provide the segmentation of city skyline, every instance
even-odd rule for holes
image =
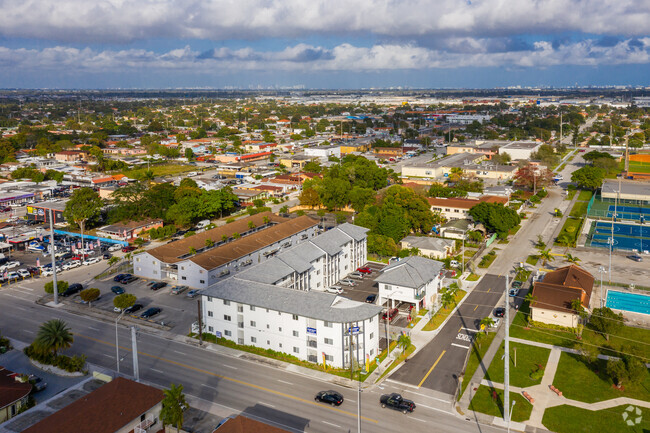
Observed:
[[[558,86],[648,85],[650,66],[650,32],[646,23],[650,17],[650,6],[629,1],[533,1],[505,2],[496,0],[446,1],[413,0],[406,2],[270,1],[253,0],[244,2],[211,1],[196,3],[168,0],[128,4],[115,1],[86,2],[71,0],[48,4],[40,0],[23,1],[5,0],[0,21],[0,88],[124,88],[207,87],[211,88],[293,86],[309,88],[354,88],[387,87],[440,88],[447,87],[480,88],[516,86]]]

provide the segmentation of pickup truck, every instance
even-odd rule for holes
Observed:
[[[380,397],[380,403],[382,408],[388,407],[392,409],[401,411],[404,413],[413,412],[416,406],[413,401],[405,399],[398,393],[394,393],[390,394],[385,394]]]

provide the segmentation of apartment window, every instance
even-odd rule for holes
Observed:
[[[223,300],[223,304],[227,306],[231,305],[230,304],[230,301],[226,300]]]
[[[320,270],[317,270],[316,275],[320,275]]]
[[[334,327],[333,326],[332,322],[325,321],[323,322],[324,326],[325,327],[330,328]]]
[[[370,333],[369,339],[371,339],[372,340],[374,336],[374,333]]]
[[[208,302],[212,302],[212,297],[210,296],[208,296],[207,299]]]
[[[283,347],[281,342],[280,344],[279,342],[279,348],[282,348]]]
[[[270,325],[268,324],[266,325],[267,329],[270,329]]]
[[[294,330],[293,332],[293,336],[295,337],[299,337],[299,332]]]
[[[213,317],[213,312],[212,311],[208,311],[208,315],[209,317]]]
[[[186,277],[184,276],[181,277],[182,280],[186,280]]]
[[[317,285],[317,287],[320,287],[320,282],[318,282]]]
[[[255,311],[255,307],[251,305],[249,308],[250,308],[250,311]]]
[[[293,353],[297,353],[295,354],[299,353],[299,348],[294,346],[293,349]]]
[[[256,343],[256,337],[251,337],[251,341],[252,343]]]
[[[282,332],[282,327],[280,327],[278,328],[279,332]]]
[[[229,315],[224,315],[224,320],[227,321],[231,321],[231,316]]]
[[[228,336],[232,336],[232,335],[231,331],[227,330],[225,330],[224,333],[224,335]]]
[[[267,340],[267,345],[270,345],[270,340]]]
[[[333,345],[333,339],[329,338],[325,338],[324,341],[325,344],[329,345]]]
[[[250,326],[252,327],[256,327],[256,321],[250,321]]]
[[[370,357],[372,357],[374,353],[374,349],[371,349],[369,353],[370,355]]]
[[[184,270],[184,266],[180,266],[182,267],[179,269]]]
[[[297,320],[296,321],[298,320],[298,315],[294,314],[295,315],[292,315],[293,320]]]
[[[212,326],[208,326],[208,329],[210,333],[214,332],[214,330]]]
[[[204,272],[203,268],[202,270],[201,268],[199,271],[200,274],[203,274]]]
[[[370,322],[368,323],[372,323],[374,318],[375,317],[370,317],[368,321]]]
[[[205,284],[205,280],[200,280],[201,285],[202,284]]]
[[[158,274],[158,271],[157,270],[153,270],[153,274]]]
[[[140,262],[140,258],[138,258],[140,257],[136,258],[136,262]],[[154,264],[156,264],[155,260],[152,264],[156,265]]]
[[[137,270],[140,271],[141,271],[141,267],[137,267]]]
[[[331,355],[325,354],[325,357],[326,361],[331,362],[333,362],[334,361],[334,357]]]
[[[243,313],[243,306],[239,305],[237,308],[237,309],[239,313]]]

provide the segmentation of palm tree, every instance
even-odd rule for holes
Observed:
[[[33,344],[38,351],[44,354],[50,352],[56,357],[58,351],[62,349],[68,349],[72,344],[74,340],[69,328],[65,322],[59,319],[54,319],[42,324],[39,329],[37,336]]]
[[[533,307],[535,302],[536,302],[538,297],[534,296],[533,292],[529,291],[525,297],[524,300],[528,302],[529,308],[529,312],[527,316],[527,323],[530,324],[530,320],[531,316],[530,307]]]
[[[577,265],[577,263],[581,261],[581,259],[568,253],[566,254],[565,255],[565,260],[571,264]]]
[[[183,386],[172,384],[171,385],[169,390],[164,390],[164,398],[162,402],[162,408],[160,416],[164,424],[172,425],[175,426],[178,433],[183,424],[184,418],[184,412],[189,406],[186,401],[183,392]]]
[[[448,178],[450,182],[456,182],[462,179],[464,175],[464,172],[462,168],[458,167],[452,167],[450,171],[449,176]]]
[[[550,262],[554,260],[554,258],[551,253],[551,249],[547,249],[545,250],[541,250],[539,254],[539,256],[543,261],[543,266],[546,266],[547,262]]]
[[[584,308],[581,299],[573,299],[570,303],[570,308],[578,314],[579,318],[577,326],[577,336],[580,340],[584,326],[582,322],[587,317],[587,313]]]
[[[411,344],[411,340],[410,336],[404,333],[402,333],[398,339],[398,347],[401,347],[402,350],[402,354],[406,353],[405,352]]]
[[[480,324],[483,328],[486,334],[488,333],[488,329],[495,323],[493,318],[488,316],[481,320]]]

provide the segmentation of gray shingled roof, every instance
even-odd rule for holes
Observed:
[[[442,251],[447,246],[454,246],[455,241],[450,239],[446,239],[424,236],[407,236],[399,242],[407,242],[411,248],[415,247],[421,249],[437,250]]]
[[[417,256],[411,256],[389,265],[382,272],[375,280],[377,282],[396,285],[413,288],[417,288],[421,287],[438,276],[443,269],[444,265],[442,262],[432,260]]]
[[[353,238],[357,241],[361,241],[367,236],[366,233],[370,230],[367,228],[355,225],[348,223],[343,224],[336,227],[336,228],[342,231]]]
[[[317,291],[300,291],[249,281],[241,280],[237,275],[214,285],[207,289],[202,291],[202,295],[240,303],[306,317],[319,320],[341,323],[359,321],[378,316],[382,311],[382,307],[370,304],[354,301],[331,294]]]
[[[347,243],[351,241],[350,237],[343,232],[334,228],[318,236],[311,240],[311,242],[320,248],[325,251],[330,255],[334,255],[340,252],[342,246]]]
[[[268,284],[273,284],[278,281],[293,273],[294,269],[276,257],[268,260],[243,271],[236,275],[241,279],[251,281]]]

